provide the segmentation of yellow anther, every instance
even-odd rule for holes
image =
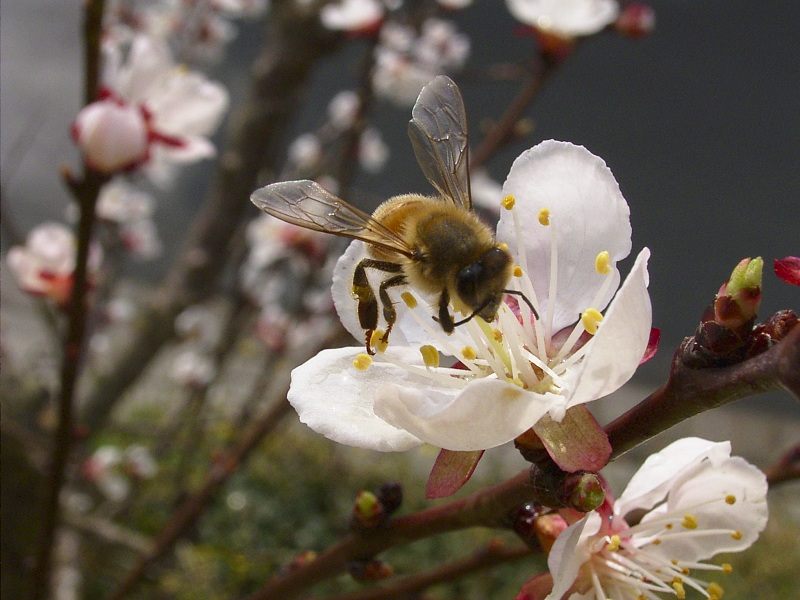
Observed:
[[[708,586],[707,591],[709,595],[709,600],[721,600],[724,594],[724,589],[720,585],[715,582],[710,582]]]
[[[509,251],[509,247],[507,243],[503,242],[501,242],[496,246],[500,249],[507,252]]]
[[[721,565],[723,573],[728,574],[729,574],[733,572],[733,566],[729,563],[724,563]]]
[[[667,523],[665,527],[668,531],[669,530],[673,529],[673,524],[671,523]]]
[[[670,561],[673,566],[677,566],[679,562],[677,559],[673,559]]]
[[[496,328],[492,330],[493,339],[497,342],[502,342],[503,338],[503,334],[500,330]]]
[[[672,581],[672,587],[678,600],[685,600],[686,596],[686,592],[683,583],[680,581]]]
[[[419,349],[426,367],[430,367],[435,368],[439,366],[440,361],[439,352],[434,346],[430,345],[422,345]]]
[[[621,541],[619,535],[611,535],[607,547],[608,550],[614,552],[620,549]]]
[[[637,600],[647,600],[647,597],[643,594],[639,594],[636,599]]]
[[[523,271],[521,267],[519,265],[515,265],[512,272],[514,277],[520,277],[523,275]]]
[[[595,259],[595,269],[597,273],[605,275],[611,273],[611,260],[610,255],[608,251],[603,251],[598,253]]]
[[[369,368],[373,361],[372,357],[365,353],[360,353],[355,357],[353,361],[353,365],[357,370],[364,371]]]
[[[385,333],[382,329],[376,329],[372,334],[370,338],[370,345],[374,348],[381,353],[385,352],[388,346],[388,341],[383,340]]]
[[[550,211],[548,208],[544,208],[539,211],[538,216],[538,220],[541,225],[546,226],[550,225]]]
[[[462,350],[461,355],[467,360],[474,360],[477,356],[477,352],[473,347],[469,346],[465,346]]]
[[[692,530],[697,528],[698,524],[696,517],[690,514],[686,514],[682,521],[682,526],[686,529]]]
[[[515,202],[515,198],[511,193],[502,199],[501,202],[502,207],[508,210],[514,209]]]
[[[597,331],[599,323],[603,320],[603,315],[596,308],[587,308],[581,315],[581,322],[584,328],[590,335],[594,335]]]
[[[736,500],[736,499],[735,495],[731,494],[730,494],[725,497],[725,502],[730,505],[731,505],[735,504]]]
[[[737,530],[731,533],[731,538],[738,541],[742,539],[743,535],[741,531]]]
[[[663,542],[658,538],[656,538],[651,541],[651,544],[655,545],[659,545]]]
[[[690,570],[688,567],[684,567],[681,569],[681,573],[684,575],[688,576],[690,574]]]
[[[413,309],[417,307],[417,301],[415,297],[411,292],[406,291],[401,294],[401,298],[408,308]]]

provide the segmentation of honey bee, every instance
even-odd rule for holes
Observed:
[[[518,291],[506,289],[512,270],[512,258],[505,246],[497,243],[491,230],[472,210],[468,161],[468,138],[464,103],[457,85],[447,76],[439,76],[423,88],[413,108],[408,130],[416,158],[425,176],[439,194],[433,197],[414,194],[399,195],[386,200],[370,215],[332,194],[314,182],[306,180],[275,183],[256,190],[250,200],[264,212],[301,227],[364,241],[368,247],[368,255],[355,268],[352,285],[360,325],[365,331],[366,352],[373,354],[371,339],[378,326],[378,301],[367,277],[366,269],[374,269],[387,274],[377,289],[387,328],[380,341],[386,343],[397,317],[396,310],[387,292],[389,288],[408,284],[424,293],[439,294],[437,321],[445,332],[452,333],[455,328],[476,316],[493,321],[505,293],[523,296]],[[466,318],[456,321],[449,310],[450,302]]]

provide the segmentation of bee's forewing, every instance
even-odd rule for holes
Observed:
[[[309,229],[361,240],[410,257],[412,252],[402,238],[364,212],[324,189],[318,183],[308,180],[274,183],[256,190],[251,196],[252,203],[261,210],[286,222]]]
[[[470,210],[472,206],[470,191],[467,124],[463,100],[458,87],[448,76],[438,76],[423,88],[412,110],[412,118],[409,124],[408,131],[417,160],[426,177],[442,196],[451,199],[457,205]]]

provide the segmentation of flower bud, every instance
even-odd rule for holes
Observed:
[[[390,577],[395,573],[391,566],[384,562],[376,559],[363,561],[353,561],[348,564],[348,570],[350,574],[355,580],[364,582],[369,581],[378,581]]]
[[[645,3],[637,2],[630,3],[623,9],[616,22],[615,27],[618,32],[628,37],[637,39],[647,36],[654,30],[656,21],[655,12],[651,6]]]
[[[763,260],[760,256],[754,259],[743,259],[734,269],[728,282],[720,288],[714,303],[715,321],[721,325],[731,329],[735,329],[741,327],[756,316],[761,300],[761,288]]]
[[[352,514],[352,526],[357,529],[370,529],[376,527],[386,519],[386,512],[384,508],[376,495],[371,492],[366,490],[361,490],[357,495],[354,504]]]
[[[378,491],[377,497],[387,516],[393,513],[402,505],[403,495],[403,490],[401,484],[397,482],[388,482],[381,485]]]
[[[103,173],[111,173],[132,167],[146,159],[148,151],[148,132],[145,117],[137,108],[109,99],[104,99],[93,103],[83,108],[79,113],[73,125],[73,138],[83,154],[85,162],[90,168]]]

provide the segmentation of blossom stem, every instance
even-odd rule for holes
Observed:
[[[800,444],[796,444],[782,455],[780,459],[765,471],[770,488],[771,487],[780,483],[800,479]]]

